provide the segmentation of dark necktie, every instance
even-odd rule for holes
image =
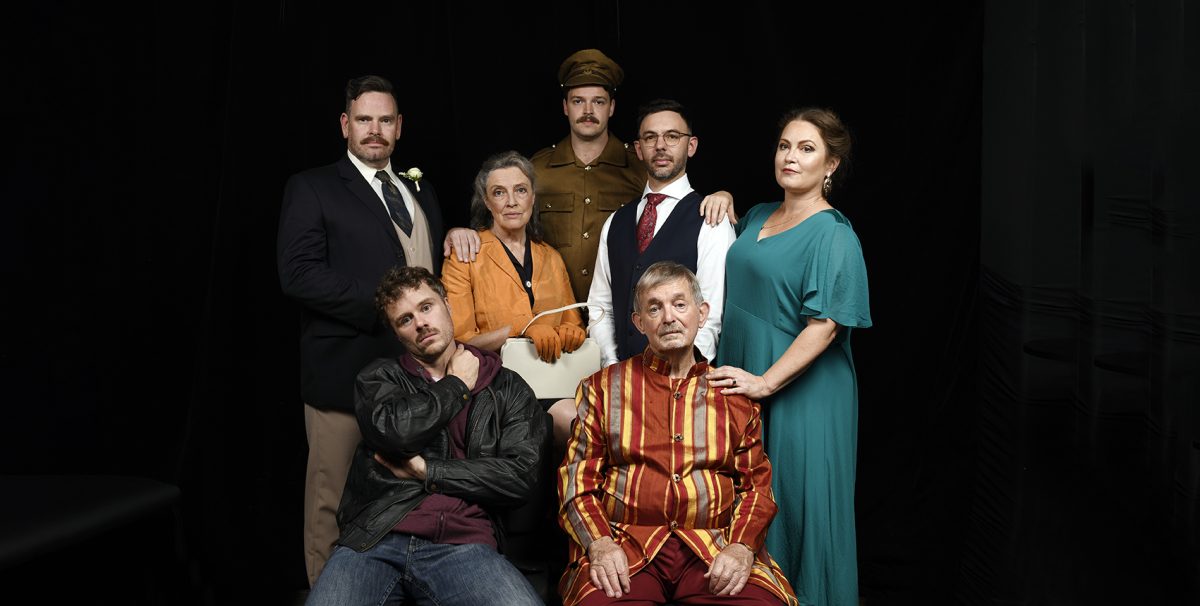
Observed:
[[[654,236],[654,230],[657,219],[657,214],[656,207],[668,196],[660,193],[651,193],[646,196],[647,202],[638,224],[637,231],[637,241],[639,254],[643,253]]]
[[[411,236],[413,224],[400,191],[387,172],[381,170],[376,173],[376,177],[382,182],[382,193],[391,218],[407,236]]]

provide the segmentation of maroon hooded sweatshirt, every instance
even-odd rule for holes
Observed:
[[[407,534],[441,544],[485,544],[497,548],[493,526],[485,511],[479,505],[467,502],[459,498],[438,493],[431,493],[393,527],[393,531]],[[451,420],[448,425],[451,459],[466,458],[466,428],[468,416],[475,397],[490,385],[502,366],[501,358],[495,353],[479,349],[471,345],[462,345],[476,356],[480,363],[478,378],[471,392],[472,398]],[[405,371],[430,383],[434,382],[430,374],[407,352],[399,358],[400,365]]]

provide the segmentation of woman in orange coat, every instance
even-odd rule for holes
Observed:
[[[463,263],[453,256],[445,261],[442,279],[448,294],[456,339],[497,352],[509,337],[517,336],[523,331],[534,343],[540,358],[547,361],[557,360],[563,352],[572,352],[582,344],[587,335],[576,309],[544,316],[525,330],[526,326],[537,313],[575,303],[566,268],[558,252],[543,241],[535,198],[534,170],[530,161],[517,152],[509,151],[487,158],[476,177],[470,211],[472,227],[480,232],[480,250],[475,262]],[[563,439],[575,414],[573,400],[562,400],[549,409],[555,420],[556,442],[563,427]]]

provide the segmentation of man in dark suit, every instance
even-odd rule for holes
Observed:
[[[400,136],[402,120],[391,82],[377,76],[364,76],[348,81],[345,110],[340,119],[342,132],[347,141],[347,154],[335,163],[293,175],[286,185],[277,240],[278,268],[283,292],[301,305],[301,386],[309,451],[306,477],[304,515],[305,560],[310,585],[315,583],[339,535],[335,517],[354,450],[361,438],[353,411],[354,382],[358,371],[377,358],[398,356],[404,350],[378,317],[373,298],[377,284],[391,266],[421,266],[439,275],[442,255],[433,247],[443,239],[442,219],[434,189],[415,167],[403,172],[393,170],[390,157]]]

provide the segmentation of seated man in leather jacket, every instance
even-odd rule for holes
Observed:
[[[536,480],[546,428],[545,414],[527,384],[515,373],[502,367],[498,355],[453,341],[454,329],[443,285],[429,272],[417,266],[389,270],[377,290],[376,304],[406,350],[401,357],[375,360],[356,377],[355,410],[363,438],[354,457],[337,516],[341,533],[336,548],[308,598],[308,604],[402,603],[409,598],[419,604],[543,604],[524,576],[497,551],[501,538],[498,514],[525,502]]]

